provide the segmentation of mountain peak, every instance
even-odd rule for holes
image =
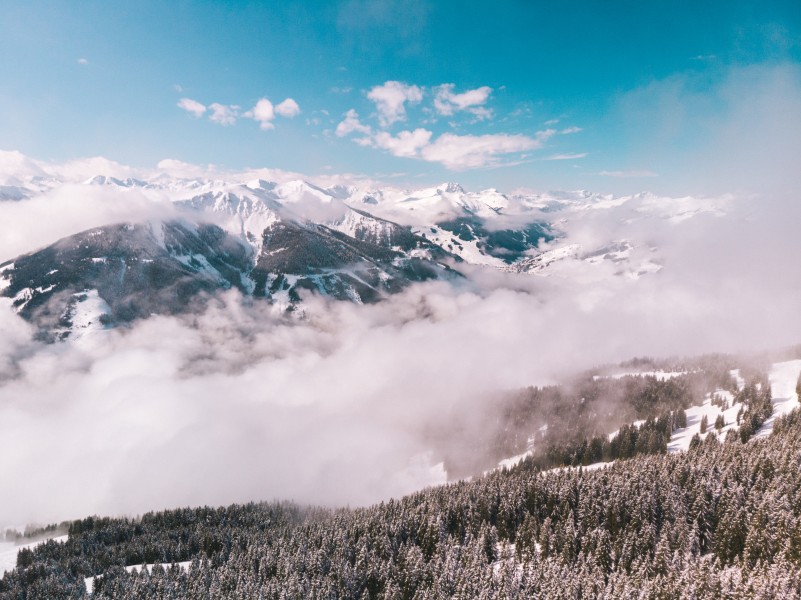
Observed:
[[[449,182],[440,186],[437,188],[446,193],[459,193],[461,194],[466,193],[462,186],[455,182]]]
[[[268,191],[272,190],[276,187],[276,183],[267,181],[263,179],[255,179],[247,182],[245,185],[248,189],[254,190],[264,190]]]

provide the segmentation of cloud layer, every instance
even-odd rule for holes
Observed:
[[[360,504],[398,495],[441,480],[436,444],[426,435],[434,427],[460,419],[466,433],[485,426],[497,391],[555,381],[568,372],[637,355],[695,354],[712,351],[746,351],[796,342],[800,328],[801,274],[785,257],[798,255],[801,245],[793,234],[801,209],[783,196],[765,196],[756,212],[746,199],[645,198],[640,202],[562,215],[568,242],[594,248],[614,238],[635,241],[634,259],[658,259],[665,269],[635,281],[615,275],[616,264],[569,261],[553,264],[548,277],[518,276],[480,268],[466,269],[469,278],[459,284],[420,284],[373,307],[308,299],[303,318],[286,319],[261,302],[250,302],[231,292],[219,298],[204,315],[188,318],[153,317],[129,330],[103,332],[75,343],[44,346],[32,340],[30,329],[6,305],[0,312],[0,422],[0,478],[17,484],[0,488],[0,525],[52,520],[91,514],[134,514],[161,507],[280,498],[335,504]],[[694,211],[693,218],[668,218]]]
[[[76,344],[40,345],[4,300],[0,312],[0,480],[0,526],[77,517],[92,513],[133,514],[155,508],[291,497],[301,501],[360,504],[402,493],[441,479],[426,428],[464,418],[466,431],[483,426],[497,390],[553,382],[567,372],[636,356],[752,351],[798,343],[801,329],[801,273],[794,261],[801,254],[799,172],[795,163],[801,138],[801,80],[795,68],[736,72],[719,86],[729,119],[706,125],[703,153],[690,156],[699,186],[718,189],[747,183],[747,192],[709,197],[643,195],[625,203],[613,197],[585,210],[549,215],[567,234],[551,247],[574,243],[591,250],[618,239],[633,242],[631,261],[656,261],[663,269],[632,281],[616,263],[567,260],[552,264],[547,277],[517,276],[488,269],[462,267],[469,277],[459,285],[423,284],[371,307],[309,300],[304,319],[285,320],[265,305],[227,294],[196,319],[153,318],[127,331],[106,332]],[[42,199],[0,203],[0,222],[11,224],[0,237],[6,258],[70,229],[157,216],[163,207],[152,198],[124,191],[83,186],[45,194]],[[363,124],[354,110],[345,134],[421,160],[443,137],[409,128],[407,136]],[[14,185],[15,175],[48,176],[46,165],[13,152],[0,154],[3,185]],[[129,168],[96,157],[59,167],[77,180],[101,166],[122,178],[132,174]],[[688,107],[696,98],[684,84],[646,91],[658,107],[667,96]],[[492,161],[491,145],[475,139],[476,149],[448,160]],[[193,175],[205,171],[172,160],[163,167]],[[642,124],[654,115],[642,98]]]

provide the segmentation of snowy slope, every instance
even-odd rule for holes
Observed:
[[[788,414],[800,406],[796,386],[801,374],[801,360],[794,360],[774,364],[769,374],[769,381],[771,386],[773,409],[773,414],[766,421],[755,435],[755,439],[770,435],[777,418]]]
[[[687,451],[694,436],[698,435],[702,441],[712,434],[717,435],[720,440],[724,440],[730,431],[739,432],[740,426],[737,421],[738,413],[746,408],[744,404],[736,401],[735,395],[727,390],[719,389],[707,395],[702,404],[690,407],[685,410],[687,421],[686,427],[674,430],[668,443],[667,448],[670,453]],[[773,412],[751,439],[759,439],[770,435],[777,419],[790,413],[801,405],[796,389],[801,372],[801,360],[792,360],[773,364],[769,373],[769,380],[771,388]],[[654,377],[662,381],[685,375],[687,371],[629,371],[608,375],[595,375],[593,379],[632,377]],[[501,460],[496,468],[511,468],[535,452],[532,437],[526,451],[518,455]],[[739,368],[731,371],[739,390],[743,390],[746,383],[740,374]],[[612,463],[596,463],[582,468],[587,469],[602,468]],[[719,416],[723,417],[723,426],[719,431],[715,427],[715,423]],[[701,423],[705,416],[707,423],[706,433],[701,433]],[[639,428],[646,421],[636,421],[630,424]],[[609,440],[613,439],[619,432],[615,431],[608,435]],[[549,470],[548,472],[558,472],[571,466]]]
[[[730,430],[739,430],[736,420],[738,412],[743,408],[743,404],[732,402],[734,396],[724,390],[717,390],[715,394],[727,400],[730,405],[729,409],[723,410],[712,402],[712,397],[707,397],[702,405],[690,407],[685,411],[687,416],[687,427],[674,431],[668,444],[668,452],[687,451],[693,438],[697,433],[703,441],[711,432],[716,432],[720,439],[724,439]],[[714,423],[720,414],[723,414],[725,425],[720,431],[715,430]],[[705,433],[700,434],[701,422],[705,415],[707,419],[707,429]]]

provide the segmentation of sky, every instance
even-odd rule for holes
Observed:
[[[145,168],[166,158],[229,169],[269,167],[310,174],[350,173],[412,187],[453,180],[471,188],[588,189],[623,193],[647,189],[669,193],[722,192],[721,179],[736,187],[742,163],[762,157],[753,141],[773,145],[783,129],[778,117],[801,108],[801,6],[797,1],[735,2],[427,2],[423,0],[344,0],[337,2],[74,2],[6,0],[0,27],[0,147],[52,162],[97,156]],[[724,149],[743,148],[713,165],[721,175],[711,184],[704,163]],[[755,112],[769,118],[767,125],[750,127]]]

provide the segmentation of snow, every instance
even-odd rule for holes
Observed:
[[[169,563],[153,563],[144,565],[144,566],[148,573],[152,573],[153,568],[158,564],[165,570],[169,570],[174,565],[183,571],[187,571],[192,562],[193,561],[181,561],[183,562]],[[104,576],[102,574],[83,579],[88,594],[92,594],[93,592],[95,578]],[[130,565],[123,568],[129,573],[135,572],[140,572],[143,567],[143,565]]]
[[[499,462],[497,469],[501,469],[505,468],[509,469],[515,466],[524,460],[524,459],[533,454],[534,450],[535,449],[531,448],[526,451],[522,453],[515,456],[510,457]]]
[[[740,403],[734,403],[725,411],[712,403],[712,398],[715,394],[721,395],[722,391],[718,390],[713,395],[708,395],[701,406],[694,406],[686,409],[687,427],[675,430],[668,444],[668,452],[685,451],[689,449],[690,443],[696,433],[704,440],[711,432],[716,431],[714,425],[718,415],[723,414],[725,426],[717,433],[722,441],[730,430],[740,429],[736,422],[737,413],[744,406]],[[707,416],[707,429],[705,434],[700,434],[700,426],[703,416]]]
[[[669,453],[687,451],[693,438],[697,433],[702,440],[712,433],[718,435],[719,439],[724,440],[729,431],[738,431],[737,414],[745,405],[734,402],[735,395],[727,390],[719,389],[707,395],[702,405],[686,408],[687,426],[673,431],[668,446]],[[773,364],[769,376],[772,394],[773,414],[763,425],[755,435],[754,439],[766,437],[772,432],[776,419],[789,413],[801,406],[796,387],[801,371],[801,360],[792,360]],[[681,372],[651,371],[649,372],[628,372],[608,376],[598,375],[594,376],[595,380],[607,377],[618,378],[628,376],[653,376],[660,380],[664,380],[686,374],[687,370]],[[533,453],[533,446],[529,446],[526,452],[500,461],[496,469],[513,467]],[[742,390],[746,383],[740,375],[739,368],[730,372],[737,382],[738,388]],[[596,463],[582,467],[585,471],[605,468],[613,463]],[[720,414],[724,417],[724,425],[720,431],[715,429],[715,422]],[[700,434],[700,424],[705,415],[707,419],[707,429],[705,434]],[[544,472],[553,473],[577,467],[558,467]],[[714,399],[722,400],[729,407],[724,410],[717,404],[713,403]],[[618,429],[608,435],[610,441],[619,433]],[[639,427],[646,421],[635,421],[632,425]]]
[[[330,228],[345,234],[356,239],[362,238],[366,232],[375,238],[375,243],[382,244],[388,244],[395,225],[389,222],[369,216],[348,208],[343,217],[328,224]]]
[[[70,333],[71,339],[79,339],[92,332],[107,329],[101,320],[101,316],[111,314],[111,309],[107,302],[101,297],[97,289],[90,289],[73,295],[74,300],[69,307],[67,317],[72,323]]]
[[[0,291],[1,291],[7,288],[11,285],[10,273],[14,268],[14,264],[13,262],[1,267],[0,268]]]
[[[619,379],[625,377],[653,377],[660,381],[664,381],[687,374],[689,371],[665,371],[660,370],[656,371],[634,372],[626,372],[609,375],[594,375],[593,380],[608,379]]]
[[[14,296],[13,301],[15,305],[15,309],[17,313],[23,310],[27,303],[32,299],[33,295],[33,290],[30,288],[23,288]]]
[[[731,376],[735,379],[737,386],[738,390],[743,390],[745,386],[745,382],[744,378],[740,375],[740,369],[734,369],[730,371]]]
[[[508,268],[505,262],[499,258],[484,253],[478,246],[478,240],[464,240],[459,238],[453,233],[437,226],[428,226],[414,229],[412,230],[416,235],[423,236],[451,253],[460,257],[466,262],[470,264],[492,266],[496,268],[503,269]]]
[[[513,272],[526,273],[538,273],[553,263],[567,259],[574,259],[578,258],[581,248],[580,244],[569,244],[549,249],[542,252],[532,257],[523,258],[519,260],[505,269]]]
[[[0,577],[4,572],[9,572],[16,568],[17,556],[20,550],[25,549],[33,549],[49,540],[45,539],[21,545],[17,545],[11,542],[0,542]],[[68,535],[58,536],[59,537],[49,538],[56,542],[63,543],[68,539]]]
[[[523,570],[523,565],[519,564],[516,558],[516,544],[509,542],[503,541],[496,543],[495,548],[498,559],[491,563],[492,571],[494,577],[500,577],[502,568],[511,568],[518,576],[522,574]],[[537,543],[537,550],[538,554],[542,551]]]
[[[617,461],[610,461],[608,462],[604,462],[594,463],[587,465],[558,467],[541,472],[544,474],[555,474],[563,472],[567,472],[580,469],[584,472],[599,470],[612,466]]]
[[[219,271],[210,264],[204,255],[200,254],[193,254],[185,255],[173,254],[173,257],[188,268],[212,280],[222,283],[227,282]]]
[[[625,239],[613,241],[606,246],[597,250],[584,255],[583,259],[585,263],[594,264],[600,264],[606,261],[610,261],[614,263],[619,263],[627,261],[632,257],[632,251],[636,248],[631,242]]]
[[[184,205],[201,212],[213,213],[217,224],[228,232],[241,238],[251,247],[256,255],[261,251],[264,230],[280,219],[277,210],[280,206],[279,199],[270,187],[254,187],[234,185],[228,185],[226,189],[210,191],[179,201]]]
[[[618,429],[608,435],[608,440],[611,442],[618,435],[620,430]],[[632,423],[633,426],[639,429],[646,421],[644,420],[637,420]]]
[[[295,286],[300,278],[298,275],[284,274],[284,284],[283,282],[281,289],[272,294],[273,304],[277,312],[284,312],[291,304],[291,300],[289,294],[289,290]],[[268,289],[272,282],[272,274],[267,285]]]
[[[765,422],[755,435],[756,439],[768,436],[772,432],[776,419],[788,414],[801,405],[796,391],[796,387],[801,371],[801,360],[793,360],[774,364],[769,374],[769,381],[771,386],[773,410],[771,417]]]

